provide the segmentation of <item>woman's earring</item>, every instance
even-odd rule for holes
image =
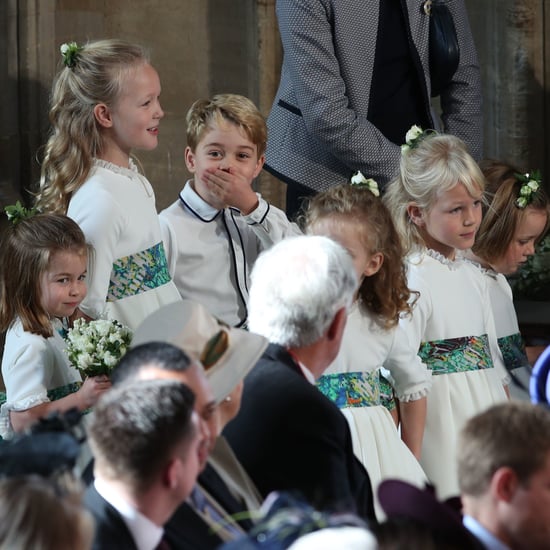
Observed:
[[[231,402],[232,400],[231,396],[227,396],[224,400],[226,402]]]

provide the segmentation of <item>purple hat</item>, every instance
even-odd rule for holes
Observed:
[[[447,505],[436,498],[435,489],[432,485],[427,484],[423,489],[403,481],[395,479],[383,480],[378,489],[378,496],[381,506],[388,517],[405,517],[432,526],[444,529],[455,529],[462,526],[460,513],[453,507]]]
[[[424,526],[434,533],[444,534],[453,538],[455,542],[464,541],[464,548],[479,548],[479,542],[463,525],[460,510],[460,500],[457,496],[444,501],[439,501],[436,496],[435,488],[428,484],[422,489],[404,481],[395,479],[389,479],[381,482],[378,488],[378,497],[380,504],[386,515],[390,519],[402,518],[415,522]]]

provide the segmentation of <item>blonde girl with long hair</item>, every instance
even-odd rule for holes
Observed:
[[[508,399],[505,387],[509,378],[505,370],[498,346],[487,286],[476,267],[461,258],[460,253],[472,247],[482,219],[482,203],[485,181],[480,169],[458,137],[430,133],[421,133],[403,152],[398,175],[390,184],[384,196],[403,244],[407,251],[408,287],[419,295],[411,316],[399,320],[416,351],[432,372],[433,384],[427,400],[427,414],[420,461],[431,482],[435,484],[438,495],[443,498],[459,494],[455,463],[457,434],[468,419],[493,404]]]
[[[101,40],[80,46],[75,43],[62,45],[63,67],[54,81],[50,109],[51,134],[45,147],[40,186],[36,203],[40,210],[65,213],[77,222],[96,251],[94,262],[90,264],[90,285],[88,294],[76,315],[94,319],[104,313],[135,329],[147,315],[162,305],[179,299],[179,294],[169,275],[155,204],[154,190],[148,180],[139,172],[131,157],[132,149],[152,150],[157,147],[160,121],[164,115],[159,99],[161,90],[159,78],[145,50],[140,46],[117,40]]]

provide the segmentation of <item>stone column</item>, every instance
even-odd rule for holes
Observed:
[[[263,114],[267,117],[271,109],[272,102],[278,88],[282,58],[282,47],[277,25],[275,10],[275,0],[256,0],[257,10],[258,44],[258,70],[259,92],[258,105]],[[279,207],[284,209],[285,201],[286,185],[263,170],[258,179],[257,187],[267,201]]]
[[[547,0],[466,0],[470,21],[480,60],[484,94],[485,136],[485,154],[489,157],[505,160],[517,165],[522,170],[541,169],[547,182],[550,176],[550,100],[549,96],[550,76],[550,38],[544,36],[544,28],[550,28],[550,13],[544,9]]]

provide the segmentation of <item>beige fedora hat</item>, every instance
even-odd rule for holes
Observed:
[[[267,339],[262,336],[237,328],[232,327],[214,317],[200,304],[191,300],[184,299],[160,308],[144,320],[134,333],[132,341],[132,347],[152,341],[162,341],[171,343],[181,348],[192,358],[201,361],[217,402],[222,401],[246,375],[256,363],[269,343]]]

